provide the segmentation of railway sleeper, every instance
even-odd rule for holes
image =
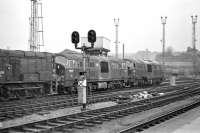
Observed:
[[[119,117],[124,117],[124,115],[120,113],[121,114],[116,114],[116,117],[121,118]]]
[[[13,114],[13,118],[15,118],[25,116],[25,114],[23,113],[18,113],[14,115]]]
[[[96,120],[92,121],[92,123],[97,124],[102,124],[103,122],[103,121],[99,119],[100,120]]]
[[[89,127],[91,127],[95,126],[95,124],[91,122],[86,122],[82,125]]]
[[[149,124],[145,124],[142,128],[144,129],[148,129],[150,127]]]
[[[62,119],[57,119],[56,122],[61,123],[67,124],[69,121]]]
[[[54,121],[52,122],[47,122],[48,125],[53,126],[64,126],[65,124],[66,123],[56,122],[58,121]]]
[[[100,117],[100,120],[105,121],[109,121],[111,120],[106,117],[102,117],[101,119]]]
[[[80,120],[82,120],[75,117],[69,117],[71,118],[68,118],[65,120],[72,123]]]
[[[113,115],[110,116],[106,117],[111,120],[114,119],[118,118]]]
[[[83,116],[79,116],[78,119],[86,119],[90,117]]]
[[[151,123],[149,123],[150,128],[151,127],[155,125],[155,123],[153,122]]]
[[[95,115],[87,114],[83,114],[83,116],[88,118],[89,117],[93,117]]]
[[[53,127],[49,125],[40,124],[36,124],[35,126],[34,124],[34,128],[45,129],[51,129]]]
[[[0,121],[2,121],[6,120],[7,117],[3,116],[1,116],[0,119]]]
[[[137,128],[135,131],[136,132],[142,132],[143,130],[143,128]],[[133,131],[133,132],[134,132],[134,131]]]
[[[12,129],[13,130],[9,130],[9,132],[10,133],[22,133],[23,131],[22,130]],[[2,132],[4,133],[8,133],[8,132]],[[30,133],[32,132],[28,132],[26,133]]]
[[[100,114],[99,112],[94,112],[90,113],[90,115],[96,116]]]
[[[128,116],[129,114],[125,112],[121,112],[123,113],[119,113],[124,116]]]
[[[47,130],[43,128],[31,127],[23,127],[23,129],[22,127],[23,131],[28,132],[40,132],[45,131]],[[49,131],[50,131],[50,130],[49,129]]]
[[[80,129],[84,129],[86,127],[83,125],[76,125],[72,128]]]
[[[65,132],[69,133],[67,132],[73,132],[74,128],[73,130],[73,127],[67,127],[69,128],[65,128],[57,129],[57,131]]]

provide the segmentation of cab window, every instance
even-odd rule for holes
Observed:
[[[109,62],[106,62],[102,61],[101,63],[100,61],[101,73],[108,73],[109,72],[108,63]]]
[[[147,72],[152,72],[152,65],[148,64],[147,65]]]
[[[60,76],[60,75],[64,75],[65,70],[64,66],[60,65],[61,64],[56,64],[56,74]]]

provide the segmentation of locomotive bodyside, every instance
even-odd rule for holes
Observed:
[[[132,86],[136,85],[136,80],[135,69],[134,65],[135,67],[135,62],[133,60],[127,59],[122,59],[124,60],[126,64],[127,72],[128,76],[127,74],[127,80],[128,78],[126,85],[128,86]]]
[[[75,91],[74,88],[76,87],[79,77],[79,73],[81,70],[81,64],[80,59],[77,55],[73,54],[73,55],[68,54],[62,55],[64,54],[58,54],[56,55],[55,56],[55,63],[57,67],[56,66],[56,71],[57,76],[55,80],[59,86],[59,93],[63,93]],[[62,73],[58,74],[57,72],[60,71],[62,71]]]
[[[52,55],[48,53],[43,53],[44,55],[42,56],[36,55],[36,53],[28,51],[12,50],[0,50],[0,63],[1,61],[0,70],[0,97],[7,98],[17,98],[30,97],[39,95],[48,94],[50,93],[49,86],[48,84],[50,83],[51,79],[53,65],[52,64]]]
[[[163,76],[163,71],[161,65],[155,62],[151,61],[147,60],[149,61],[144,61],[145,63],[145,67],[147,74],[146,76],[147,82],[148,85],[157,84],[161,82],[162,82],[163,78],[164,74]]]
[[[147,72],[145,68],[145,63],[143,61],[139,60],[134,60],[135,73],[136,85],[140,85],[138,86],[144,85],[147,81]]]
[[[96,89],[103,88],[107,88],[107,81],[110,81],[109,67],[108,62],[106,57],[102,57],[90,56],[88,57],[86,57],[86,74],[87,78],[88,88],[96,90]],[[63,88],[64,86],[65,90],[71,91],[76,87],[78,79],[79,79],[79,73],[83,71],[83,60],[82,55],[78,54],[76,54],[70,55],[65,53],[65,55],[56,55],[55,59],[55,63],[58,64],[62,65],[64,70],[63,69],[64,73],[62,76],[64,79]],[[61,75],[59,76],[60,78],[61,76]]]
[[[107,83],[110,79],[110,75],[109,71],[110,71],[109,65],[107,57],[94,56],[90,56],[88,64],[89,64],[87,76],[90,78],[88,80],[89,84],[89,88],[91,88],[95,90],[96,89],[108,88],[107,87]]]

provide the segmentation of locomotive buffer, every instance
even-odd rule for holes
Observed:
[[[82,106],[82,110],[86,110],[87,98],[87,89],[86,91],[87,87],[86,73],[86,51],[89,49],[94,48],[94,42],[96,42],[96,32],[94,30],[90,30],[88,33],[88,42],[92,43],[91,44],[91,47],[84,46],[78,47],[79,39],[80,41],[79,33],[76,31],[73,32],[71,36],[71,42],[75,44],[75,48],[77,49],[81,49],[81,50],[83,53],[83,72],[80,72],[80,76],[78,84],[78,100],[80,104],[81,102]]]

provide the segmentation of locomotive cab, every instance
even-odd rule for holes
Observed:
[[[101,61],[100,64],[100,78],[99,76],[100,80],[104,80],[103,79],[106,81],[109,77],[109,65],[107,61]],[[107,82],[100,82],[98,84],[98,88],[107,88]]]
[[[108,62],[104,61],[101,61],[100,64],[100,70],[101,74],[100,77],[103,78],[107,78],[108,76],[109,71],[109,67]]]
[[[52,89],[52,93],[62,93],[63,91],[63,89],[62,89],[64,85],[64,81],[65,67],[61,64],[56,63],[55,66],[55,70],[54,68],[55,73],[53,77]]]
[[[56,72],[56,81],[58,85],[57,86],[59,95],[61,93],[74,93],[71,91],[76,91],[76,83],[79,76],[79,69],[80,63],[78,59],[75,55],[65,55],[57,54],[55,58],[55,60],[56,66],[55,64]]]

